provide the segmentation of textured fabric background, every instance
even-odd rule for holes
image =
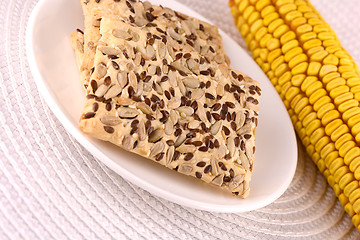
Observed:
[[[304,154],[300,154],[296,174],[288,190],[276,202],[262,209],[242,214],[216,214],[182,207],[154,196],[126,181],[95,159],[67,133],[51,112],[40,96],[30,72],[25,53],[25,29],[30,14],[38,0],[0,0],[0,209],[0,239],[159,239],[340,239],[360,239],[360,235],[336,198],[333,192],[312,162]],[[360,2],[356,0],[311,0],[336,31],[345,48],[350,52],[359,65],[360,62],[360,14]],[[243,42],[233,23],[226,0],[180,0],[185,4],[202,14],[228,33],[243,46]]]

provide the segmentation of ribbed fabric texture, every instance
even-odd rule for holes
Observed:
[[[295,176],[289,188],[278,200],[266,207],[252,212],[237,214],[212,213],[186,208],[156,197],[126,181],[105,166],[72,138],[48,108],[46,101],[40,96],[30,71],[25,52],[25,31],[29,15],[38,0],[9,0],[0,2],[0,207],[0,239],[247,239],[360,239],[360,234],[354,227],[330,188],[311,160],[307,157],[301,149]],[[360,3],[356,0],[339,1],[313,0],[312,2],[337,33],[339,38],[358,64],[360,63],[360,43],[358,39],[360,30]],[[240,45],[244,46],[243,41],[233,23],[226,0],[183,0],[181,1],[209,19],[235,39]]]

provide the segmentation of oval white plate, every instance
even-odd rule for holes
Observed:
[[[243,71],[261,83],[263,93],[260,106],[261,110],[256,142],[256,156],[251,186],[250,196],[246,199],[237,198],[216,188],[205,184],[193,178],[181,175],[158,164],[122,150],[110,144],[85,136],[78,128],[78,122],[84,101],[84,93],[80,82],[74,54],[70,45],[69,34],[76,29],[83,27],[83,17],[79,0],[42,0],[34,9],[29,22],[27,32],[27,52],[31,69],[39,89],[50,108],[68,131],[87,149],[96,157],[121,176],[155,195],[182,205],[203,210],[222,212],[241,212],[253,210],[264,206],[274,201],[286,190],[292,179],[296,168],[297,158],[297,147],[293,128],[287,113],[278,95],[262,71],[245,51],[226,35],[222,32],[225,48],[231,60],[233,68]],[[184,13],[205,20],[199,14],[173,0],[154,0],[153,3],[167,6]]]

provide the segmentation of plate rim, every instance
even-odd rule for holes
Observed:
[[[278,199],[286,190],[289,186],[295,174],[297,164],[298,148],[296,142],[296,136],[292,127],[290,133],[292,136],[294,144],[291,145],[293,149],[295,161],[294,160],[290,170],[291,177],[288,177],[286,182],[271,195],[266,202],[262,201],[258,201],[257,204],[252,204],[250,208],[243,209],[232,205],[219,205],[197,201],[167,191],[152,184],[147,183],[146,180],[131,173],[115,162],[102,151],[92,143],[72,124],[70,119],[64,114],[48,89],[48,85],[41,73],[36,62],[33,37],[36,19],[43,6],[48,0],[40,0],[36,5],[31,13],[27,24],[26,33],[26,51],[28,63],[35,82],[40,94],[46,101],[47,105],[67,131],[88,151],[95,157],[127,181],[129,181],[152,194],[166,200],[173,202],[177,204],[195,209],[213,212],[234,213],[247,212],[264,207]],[[229,39],[234,44],[238,45],[242,52],[247,55],[246,51],[226,33],[219,28],[218,28],[221,36]],[[169,0],[195,13],[207,22],[211,23],[212,22],[187,6],[179,2],[173,0]]]

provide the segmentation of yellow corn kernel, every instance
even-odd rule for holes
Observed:
[[[359,180],[360,178],[360,168],[359,167],[355,170],[354,175],[357,180]]]
[[[349,168],[351,172],[355,172],[355,171],[360,165],[360,157],[356,157],[355,159],[350,162],[349,167]]]
[[[360,189],[356,189],[350,193],[349,198],[349,202],[352,204],[358,199],[360,198]]]
[[[336,119],[342,118],[341,117],[340,113],[336,110],[332,110],[326,113],[325,114],[321,120],[322,124],[325,125],[329,124],[332,121]]]
[[[349,72],[345,72],[341,74],[342,77],[346,79],[357,77],[360,75],[360,71],[358,74],[356,71],[353,71]]]
[[[355,213],[353,207],[351,203],[347,203],[344,207],[344,208],[346,212],[351,217],[353,217]]]
[[[317,90],[309,97],[309,100],[310,104],[313,104],[319,99],[323,96],[327,95],[327,93],[325,89],[322,88]]]
[[[352,181],[345,186],[344,191],[345,196],[349,198],[350,194],[357,188],[359,187],[359,182],[355,180]]]
[[[273,32],[273,36],[276,38],[279,38],[289,31],[289,27],[286,25],[281,25]]]
[[[329,153],[330,155],[330,153],[335,150],[334,143],[330,142],[332,143],[327,144],[320,152],[320,157],[323,159],[327,157]],[[325,169],[325,164],[322,160],[323,164],[323,165]],[[319,170],[322,172],[325,170],[323,169],[324,170]]]
[[[313,110],[311,106],[309,105],[306,106],[301,110],[297,116],[298,116],[298,120],[302,122],[312,111],[313,113]]]
[[[276,12],[276,8],[274,6],[270,5],[268,6],[267,6],[262,10],[261,11],[261,17],[264,18],[268,15],[274,12]]]
[[[271,34],[272,33],[279,27],[284,24],[284,21],[280,18],[277,19],[272,21],[268,26],[268,30]]]
[[[343,117],[344,121],[347,121],[352,117],[356,115],[360,114],[360,108],[356,107],[352,108],[351,108],[346,111],[343,113]]]
[[[318,18],[317,14],[313,12],[306,12],[305,14],[304,12],[304,17],[309,19],[312,18]]]
[[[265,27],[261,27],[255,34],[255,40],[258,42],[265,36],[267,32],[267,28]]]
[[[287,52],[284,56],[286,58],[284,58],[286,62],[289,62],[291,59],[300,54],[303,53],[303,49],[300,47],[296,47],[294,48],[293,48]]]
[[[290,107],[293,109],[295,109],[296,104],[304,97],[302,94],[300,94],[296,96],[291,100],[290,105]]]
[[[349,127],[348,129],[347,125],[343,124],[341,125],[335,130],[333,132],[330,137],[332,141],[336,141],[342,136],[347,133],[349,133]]]
[[[294,67],[291,71],[292,74],[294,75],[298,74],[305,73],[308,67],[308,62],[303,62],[299,64]]]
[[[355,159],[355,158],[360,156],[360,148],[358,147],[354,147],[348,151],[345,156],[344,159],[345,164],[349,166],[352,160]]]
[[[332,54],[334,54],[336,51],[341,50],[341,46],[340,45],[336,45],[328,46],[326,47],[323,43],[323,47],[324,46],[326,51]],[[331,40],[327,40],[325,41],[329,41]]]
[[[343,122],[342,121],[341,119],[336,119],[332,121],[325,126],[325,130],[326,134],[330,136],[337,128],[341,126]]]
[[[339,86],[333,89],[329,92],[330,97],[334,99],[338,96],[339,96],[345,93],[349,92],[349,87],[345,85],[341,85],[343,86]]]
[[[337,78],[330,81],[330,82],[326,84],[326,87],[327,91],[330,91],[335,88],[346,84],[346,81],[342,78]]]
[[[340,77],[340,74],[337,72],[333,72],[326,74],[322,79],[323,83],[326,84],[332,80],[338,77]]]
[[[275,76],[278,77],[282,76],[288,69],[288,65],[285,63],[281,63],[275,70]]]
[[[278,83],[280,86],[287,82],[291,80],[291,76],[292,76],[290,72],[287,72],[280,77],[279,78]]]
[[[316,38],[316,33],[310,32],[306,32],[308,33],[305,33],[301,35],[300,36],[300,42],[302,43],[312,40]]]
[[[287,31],[287,32],[283,34],[280,38],[280,43],[283,45],[292,40],[296,39],[296,34],[292,31]]]
[[[319,39],[311,39],[303,43],[303,47],[306,51],[307,50],[314,48],[319,47],[323,44],[322,43]]]
[[[303,17],[303,14],[300,12],[295,10],[293,11],[288,12],[285,16],[285,20],[286,22],[290,22],[297,18],[302,17]]]
[[[271,24],[274,20],[279,19],[279,14],[275,12],[273,12],[269,14],[265,17],[264,17],[263,21],[263,25],[267,27],[270,25],[268,24]]]
[[[242,24],[239,30],[242,35],[245,36],[248,34],[249,30],[249,25],[247,24]]]
[[[254,10],[256,9],[252,6],[250,5],[246,7],[243,13],[243,18],[247,21],[252,12],[256,11]]]
[[[306,128],[306,133],[308,136],[312,134],[317,128],[321,127],[321,123],[319,119],[316,119],[312,121]]]
[[[272,35],[268,33],[260,40],[260,47],[262,48],[266,47],[270,39],[272,39]]]
[[[283,16],[291,11],[293,11],[297,9],[296,5],[292,3],[290,3],[285,5],[284,5],[279,8],[279,10],[278,10],[281,15],[283,15]]]
[[[313,28],[311,25],[307,24],[304,24],[296,28],[296,33],[299,35],[309,32],[311,32]]]
[[[249,5],[249,1],[247,0],[243,0],[245,1],[240,1],[238,7],[238,11],[241,13],[243,13],[247,6]]]
[[[360,216],[359,215],[355,215],[352,217],[352,221],[356,228],[357,227],[359,230],[360,226],[359,228],[360,220]]]
[[[332,65],[323,65],[320,70],[319,76],[322,77],[329,73],[334,72],[336,72],[338,68],[336,66]]]
[[[318,118],[322,118],[325,113],[333,109],[335,109],[335,107],[333,103],[329,103],[325,104],[318,110],[317,115],[318,113]]]
[[[330,138],[327,136],[323,136],[325,137],[320,138],[318,142],[315,144],[315,148],[316,152],[320,152],[322,148],[326,146],[327,144],[331,142]],[[319,119],[318,122],[320,122]]]
[[[284,56],[280,55],[282,56],[277,57],[270,66],[271,66],[271,69],[275,71],[283,62],[284,64]]]
[[[343,94],[342,94],[336,97],[335,96],[334,102],[336,105],[340,105],[340,104],[353,98],[353,94],[348,92]]]
[[[325,40],[322,42],[324,47],[339,46],[339,41],[338,41],[334,39],[329,39],[331,40]]]
[[[325,135],[325,132],[323,128],[319,128],[315,130],[311,135],[310,140],[312,144],[315,144],[319,139]],[[335,152],[336,154],[336,151]]]
[[[336,182],[338,183],[341,177],[345,175],[345,174],[349,172],[349,170],[347,166],[341,166],[341,167],[337,169],[334,173],[334,177],[335,181]],[[331,169],[329,169],[330,171],[331,173]]]
[[[254,25],[254,23],[258,20],[260,20],[260,24],[262,25],[262,20],[260,18],[260,13],[258,12],[252,12],[249,17],[248,20],[248,24],[250,25]]]
[[[283,53],[285,54],[290,50],[294,48],[299,46],[299,42],[295,39],[296,40],[292,40],[288,42],[281,47]]]
[[[329,28],[327,25],[316,25],[313,27],[313,31],[316,33],[327,32],[329,32],[330,29]]]
[[[318,51],[311,55],[310,60],[313,61],[318,62],[322,62],[325,57],[329,54],[328,52],[324,50],[319,50],[321,51]]]
[[[307,74],[310,75],[314,75],[314,76],[318,75],[318,74],[320,70],[322,65],[320,64],[322,63],[316,62],[310,62],[307,70]]]
[[[339,155],[337,151],[336,150],[334,151],[327,156],[324,161],[327,168],[329,168],[330,164],[334,161],[335,161],[335,159],[339,157]],[[330,171],[329,172],[330,174]]]
[[[321,159],[316,162],[315,160],[315,164],[316,163],[318,168],[320,172],[323,172],[325,169],[325,165],[322,159]],[[316,153],[313,155],[314,156]]]
[[[344,205],[344,208],[349,201],[348,198],[343,194],[345,193],[341,193],[338,198],[339,198],[339,200],[343,207]],[[339,184],[339,185],[341,189],[340,182]]]
[[[311,122],[317,118],[316,113],[314,112],[309,113],[304,119],[303,118],[302,125],[306,128],[310,123]]]
[[[314,103],[313,107],[315,111],[317,111],[324,105],[331,102],[331,98],[328,96],[324,96],[322,97]]]
[[[275,2],[276,6],[279,7],[280,7],[287,4],[295,2],[292,0],[279,0]]]
[[[340,65],[346,65],[354,67],[353,63],[350,59],[346,58],[340,58]],[[339,57],[338,56],[338,54],[337,56],[335,52],[335,56]]]
[[[291,21],[290,25],[291,29],[295,31],[298,27],[302,25],[307,23],[307,19],[304,17],[298,17]]]
[[[326,169],[323,163],[319,163],[319,161],[324,162],[319,158],[321,158],[319,153],[315,152],[311,157],[316,164],[318,164],[322,166],[324,166],[324,170]],[[319,165],[319,169],[321,168]]]
[[[329,54],[328,56],[324,58],[323,63],[325,64],[334,65],[338,65],[339,61],[339,59],[333,54]]]
[[[351,99],[343,103],[338,106],[338,110],[343,113],[344,112],[348,109],[349,109],[353,107],[357,107],[359,104],[359,102],[354,99]]]
[[[291,100],[300,92],[299,88],[294,87],[290,87],[286,93],[285,96],[286,99],[290,101]]]
[[[302,54],[299,54],[294,57],[290,60],[288,64],[290,68],[294,68],[297,65],[303,62],[306,62],[307,60],[307,55],[304,54],[304,53],[300,53]]]
[[[298,114],[307,104],[308,106],[308,98],[304,97],[303,98],[299,100],[294,108],[295,113]]]
[[[317,81],[315,82],[307,88],[305,92],[307,96],[311,96],[313,93],[319,89],[322,89],[323,88],[323,84],[319,81]]]
[[[266,45],[267,49],[270,51],[274,50],[275,49],[280,47],[280,42],[279,40],[275,38],[270,38],[272,39],[269,39]]]
[[[309,6],[305,5],[301,5],[299,6],[298,7],[298,11],[303,12],[301,13],[311,12],[312,10]]]
[[[294,75],[291,79],[291,82],[293,86],[297,86],[297,87],[301,86],[301,85],[303,82],[306,76],[303,74],[296,74],[298,75]]]
[[[323,21],[317,18],[312,18],[308,20],[308,23],[313,26],[323,24]]]
[[[271,64],[274,60],[282,54],[281,51],[282,50],[278,48],[274,50],[273,50],[270,52],[269,53],[267,57],[267,61]]]
[[[306,77],[303,81],[302,86],[301,84],[301,89],[304,93],[305,92],[307,88],[311,86],[311,84],[312,84],[318,81],[317,77],[313,76],[310,76]],[[304,76],[306,75],[301,75]]]
[[[254,34],[262,27],[263,27],[263,24],[261,19],[258,19],[256,20],[252,23],[249,22],[250,26],[251,24],[250,31],[250,32]]]
[[[268,6],[272,3],[271,2],[270,0],[260,0],[259,2],[258,0],[255,6],[255,9],[259,12],[264,9],[264,7]]]
[[[324,41],[325,40],[330,40],[335,39],[334,33],[333,35],[332,32],[319,32],[321,33],[317,34],[317,36],[320,40]]]
[[[360,85],[360,77],[354,77],[347,79],[347,85],[350,87],[354,87],[358,85]]]
[[[353,205],[353,209],[355,213],[359,213],[360,211],[360,199],[359,199],[355,201]]]
[[[345,157],[346,153],[353,147],[355,147],[356,143],[353,141],[348,141],[339,148],[339,153],[341,157]]]

